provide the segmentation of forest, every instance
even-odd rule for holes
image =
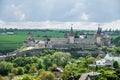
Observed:
[[[120,64],[119,66],[118,62],[114,61],[113,66],[113,68],[112,68],[108,66],[103,67],[99,66],[89,66],[89,65],[94,63],[97,60],[101,59],[103,57],[97,56],[98,57],[93,57],[89,54],[85,57],[73,58],[70,53],[58,52],[54,50],[45,50],[42,52],[43,53],[36,56],[26,57],[14,57],[10,59],[12,60],[5,62],[7,61],[0,62],[0,80],[56,80],[55,77],[54,72],[53,74],[52,69],[58,67],[62,69],[63,71],[60,76],[60,80],[78,80],[83,73],[86,73],[92,71],[100,72],[101,73],[100,75],[95,77],[95,80],[119,80],[120,78]]]

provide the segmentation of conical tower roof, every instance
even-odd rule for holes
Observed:
[[[69,34],[70,36],[74,36],[74,32],[72,26]]]
[[[27,41],[28,40],[34,41],[33,34],[30,32],[29,32],[27,37]]]

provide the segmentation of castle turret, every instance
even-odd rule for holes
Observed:
[[[99,45],[102,45],[102,36],[101,31],[102,33],[102,28],[98,27],[97,34],[95,36],[96,43]]]
[[[100,35],[101,35],[102,29],[103,28],[98,27],[97,34]]]
[[[29,47],[30,47],[33,46],[31,47],[35,46],[35,41],[31,32],[30,31],[27,35],[27,39],[25,40],[23,45]]]
[[[110,36],[106,34],[104,34],[103,38],[103,42],[104,46],[110,46],[111,40]]]
[[[71,29],[69,35],[69,43],[74,43],[74,32],[71,24]]]
[[[71,29],[69,35],[70,36],[74,36],[74,32],[72,27],[71,25]]]
[[[32,41],[34,41],[33,34],[30,32],[29,31],[27,38],[27,40]]]

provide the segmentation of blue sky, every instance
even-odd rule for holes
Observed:
[[[42,22],[47,21],[64,22],[88,22],[103,23],[107,23],[115,21],[120,20],[120,4],[119,6],[120,0],[0,0],[0,21],[7,22],[26,22],[30,21],[31,22]]]

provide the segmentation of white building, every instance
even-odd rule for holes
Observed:
[[[111,65],[112,65],[114,61],[117,61],[120,65],[120,57],[113,56],[111,53],[107,53],[105,57],[103,57],[105,58],[97,61],[96,60],[96,65],[100,66]]]

